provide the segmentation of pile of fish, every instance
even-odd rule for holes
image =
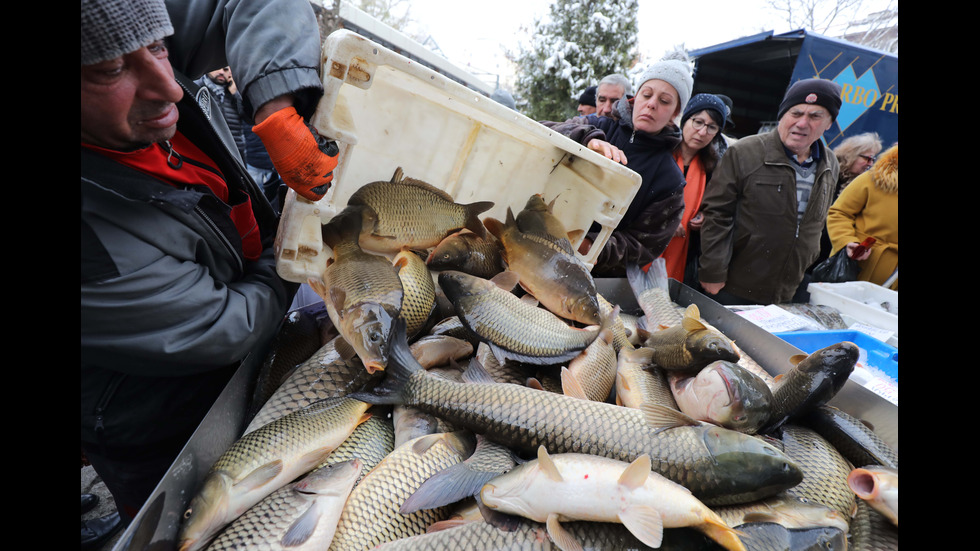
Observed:
[[[404,176],[399,169],[391,180],[365,184],[322,230],[333,256],[321,278],[308,282],[323,299],[325,314],[315,322],[296,313],[287,318],[259,378],[250,421],[243,434],[213,465],[185,511],[178,542],[181,551],[204,549],[366,550],[371,549],[603,549],[726,550],[897,549],[897,453],[858,420],[827,405],[853,370],[859,349],[847,341],[799,358],[785,375],[773,378],[723,334],[702,320],[695,304],[683,309],[670,300],[663,261],[630,271],[628,279],[640,311],[628,312],[599,294],[589,270],[573,252],[579,232],[568,233],[543,197],[533,194],[516,216],[509,207],[504,220],[478,218],[491,203],[459,204],[439,188]]]

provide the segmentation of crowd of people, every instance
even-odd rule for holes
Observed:
[[[820,139],[832,126],[842,105],[840,85],[817,77],[792,83],[779,103],[776,129],[735,140],[724,133],[733,128],[731,99],[722,93],[692,93],[691,63],[674,54],[651,65],[639,78],[636,97],[624,75],[608,75],[578,97],[578,115],[564,121],[540,121],[547,126],[641,174],[642,183],[630,207],[599,253],[593,273],[603,277],[623,276],[626,264],[647,265],[654,259],[663,256],[670,276],[729,306],[807,301],[811,271],[819,262],[842,250],[860,264],[860,279],[897,288],[897,143],[881,177],[875,160],[883,147],[876,132],[849,137],[832,150]],[[876,238],[869,251],[857,256],[850,254],[867,236]],[[593,227],[580,249],[586,252],[599,228]]]
[[[219,0],[81,0],[81,223],[81,437],[83,460],[95,468],[116,501],[118,515],[82,525],[83,548],[95,548],[135,516],[246,355],[274,337],[298,287],[277,275],[273,247],[279,214],[277,202],[286,188],[309,200],[319,200],[330,187],[338,155],[308,122],[321,95],[319,30],[308,0],[251,3]],[[622,276],[629,264],[645,266],[664,255],[672,277],[694,285],[724,303],[750,304],[788,301],[797,296],[807,270],[820,256],[823,233],[829,254],[848,251],[869,235],[877,240],[861,258],[861,278],[880,283],[897,271],[897,144],[875,160],[882,148],[880,140],[846,141],[833,153],[820,141],[841,107],[841,88],[817,78],[796,82],[785,92],[774,131],[731,141],[723,132],[733,127],[731,99],[719,94],[694,94],[690,62],[672,57],[651,64],[633,84],[624,75],[608,75],[582,93],[576,118],[542,123],[640,174],[637,196],[596,258],[595,276]],[[588,252],[597,234],[593,228],[579,249]],[[513,98],[504,92],[493,99],[513,108]],[[82,495],[83,514],[93,499]]]

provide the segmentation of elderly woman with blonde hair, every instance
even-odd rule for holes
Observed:
[[[870,169],[883,146],[880,138],[876,132],[869,132],[849,137],[839,144],[833,151],[839,162],[840,170],[835,198],[839,196],[842,191],[854,178]]]

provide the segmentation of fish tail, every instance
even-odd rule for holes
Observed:
[[[745,551],[746,547],[740,538],[741,533],[726,524],[721,518],[709,517],[700,525],[696,528],[708,537],[719,544],[725,549],[731,551]]]
[[[626,268],[627,278],[630,285],[634,292],[638,293],[646,290],[659,288],[665,291],[669,291],[669,284],[665,261],[662,257],[654,260],[647,271],[636,265],[628,265]]]
[[[362,208],[349,206],[335,216],[329,221],[323,225],[321,231],[324,242],[329,248],[334,248],[337,243],[357,240],[361,232],[362,226]]]
[[[408,382],[414,373],[425,370],[412,354],[407,341],[407,330],[405,320],[399,317],[395,319],[389,345],[389,354],[384,380],[371,390],[352,393],[349,397],[371,404],[404,404],[407,399],[407,392]]]
[[[479,215],[491,209],[495,203],[488,201],[482,201],[469,204],[465,206],[466,212],[466,223],[465,227],[482,238],[486,237],[487,231]]]

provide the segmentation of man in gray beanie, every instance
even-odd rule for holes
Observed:
[[[729,147],[707,186],[702,205],[704,221],[701,231],[702,253],[699,260],[699,279],[704,290],[721,304],[766,304],[801,300],[805,288],[804,273],[820,253],[820,238],[833,197],[839,170],[837,159],[819,139],[833,124],[841,105],[841,87],[832,82],[820,79],[807,79],[795,83],[788,89],[779,107],[777,128],[769,133],[744,137]]]
[[[84,455],[108,487],[124,520],[134,518],[247,354],[260,354],[277,332],[297,286],[277,276],[273,246],[279,219],[261,190],[249,176],[215,101],[191,80],[219,67],[231,66],[240,85],[248,114],[260,125],[274,121],[275,137],[264,142],[290,154],[272,158],[281,171],[312,174],[286,183],[308,193],[328,184],[336,159],[320,150],[316,136],[302,120],[309,117],[323,93],[319,74],[320,38],[312,8],[307,1],[81,0],[81,441]]]

